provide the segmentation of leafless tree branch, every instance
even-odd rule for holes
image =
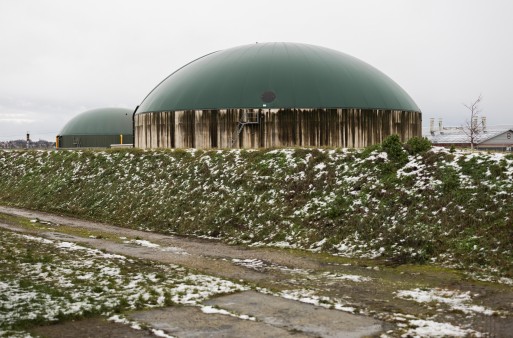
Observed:
[[[470,120],[471,121],[467,120],[463,129],[464,133],[469,137],[470,144],[472,151],[479,138],[479,136],[483,131],[483,124],[478,122],[478,118],[481,111],[479,105],[482,100],[482,96],[481,93],[476,100],[469,104],[462,104],[470,111]]]

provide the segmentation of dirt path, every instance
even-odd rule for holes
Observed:
[[[271,290],[275,295],[300,300],[339,309],[344,311],[324,310],[339,317],[323,325],[323,329],[312,331],[304,329],[323,321],[312,315],[307,315],[300,324],[277,320],[277,313],[283,313],[283,298],[273,296],[274,304],[267,296],[260,293],[245,294],[235,300],[214,299],[211,303],[223,309],[233,307],[246,311],[259,308],[260,303],[277,312],[273,315],[263,312],[254,314],[260,324],[271,330],[291,330],[311,336],[336,336],[343,328],[334,326],[330,327],[328,323],[358,322],[362,324],[356,328],[346,327],[346,335],[360,336],[375,334],[387,329],[390,336],[399,336],[407,330],[421,329],[431,323],[453,325],[470,335],[482,333],[506,338],[513,330],[513,290],[511,286],[471,281],[460,273],[427,266],[406,266],[391,268],[377,262],[361,261],[305,252],[265,248],[249,248],[238,246],[230,246],[214,240],[170,236],[124,228],[40,212],[0,206],[0,213],[35,219],[44,227],[30,228],[5,223],[0,225],[11,230],[35,233],[43,237],[79,243],[114,253],[166,263],[178,264],[205,274],[243,281],[252,285],[255,290]],[[454,292],[455,296],[467,293],[472,296],[471,302],[456,307],[448,300],[439,300],[428,304],[405,297],[398,297],[400,290],[434,293],[438,290]],[[163,317],[168,324],[170,318],[194,315],[181,313],[174,309],[171,314],[166,310],[154,313],[146,311],[138,317],[158,327],[167,327],[156,319]],[[287,317],[298,317],[298,313],[308,314],[313,306],[295,302],[301,308]],[[179,336],[194,336],[190,328],[178,328],[174,331],[167,331]],[[222,326],[237,328],[239,324],[227,324],[235,319],[221,316]],[[217,320],[203,314],[199,314],[200,321]],[[487,314],[476,310],[476,305],[492,311]],[[244,307],[246,301],[253,304],[252,308]],[[244,327],[250,324],[244,323],[242,330],[250,330]],[[219,330],[219,337],[227,333]],[[263,332],[261,327],[253,333]]]
[[[300,269],[316,269],[320,268],[321,263],[311,258],[285,254],[283,250],[263,249],[253,249],[237,246],[230,246],[214,240],[178,237],[124,228],[67,217],[34,211],[0,206],[0,212],[32,219],[37,219],[51,224],[44,232],[43,236],[52,239],[66,240],[90,245],[96,248],[120,254],[155,260],[165,263],[171,263],[183,265],[205,273],[227,278],[257,281],[269,279],[269,274],[253,269],[249,269],[233,264],[232,259],[246,260],[255,259],[277,265],[293,267]],[[100,234],[98,238],[84,237],[84,233],[64,232],[62,225],[88,231],[95,234]],[[128,244],[123,242],[122,238],[148,241],[159,246],[154,248],[140,245],[135,242]]]

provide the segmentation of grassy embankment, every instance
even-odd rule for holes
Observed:
[[[392,137],[382,145],[362,150],[324,149],[229,150],[191,151],[180,150],[38,151],[0,151],[0,203],[64,214],[131,227],[161,232],[218,237],[230,242],[291,247],[330,252],[351,257],[381,258],[393,264],[437,262],[492,275],[513,277],[513,155],[474,153],[436,149],[425,150],[419,142],[402,146]]]

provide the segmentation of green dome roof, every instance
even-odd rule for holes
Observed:
[[[68,135],[132,135],[132,112],[130,109],[118,108],[99,108],[97,109],[89,110],[79,114],[70,120],[62,129],[58,135]]]
[[[296,43],[257,43],[223,50],[206,55],[184,66],[173,73],[158,85],[143,101],[138,112],[211,109],[246,108],[340,108],[385,109],[411,111],[421,111],[408,94],[396,83],[380,71],[356,58],[328,48]]]

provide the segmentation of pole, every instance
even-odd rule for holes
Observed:
[[[132,117],[132,123],[133,139],[133,146],[131,147],[135,148],[136,137],[135,132],[135,115],[139,107],[140,106],[137,106],[134,111]]]

